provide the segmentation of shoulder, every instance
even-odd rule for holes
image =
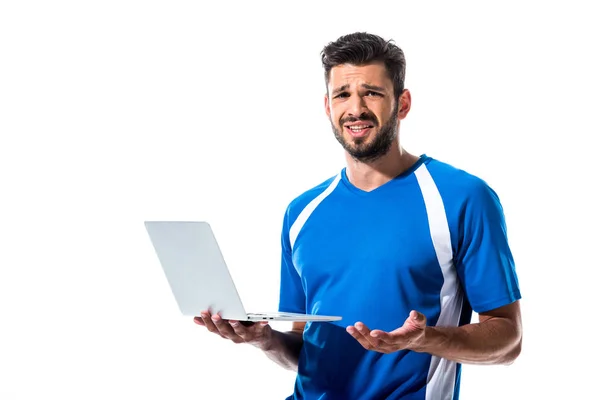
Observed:
[[[427,163],[426,166],[432,178],[442,197],[445,201],[449,201],[463,203],[476,203],[481,202],[485,203],[491,201],[498,202],[498,195],[484,179],[476,175],[445,162],[430,158]]]

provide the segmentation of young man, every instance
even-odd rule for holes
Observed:
[[[427,156],[415,156],[404,150],[399,141],[399,126],[411,108],[411,93],[404,88],[405,58],[401,49],[377,36],[362,32],[344,36],[324,48],[322,56],[326,82],[325,110],[336,137],[345,150],[347,165],[340,173],[294,199],[288,207],[283,223],[280,311],[344,316],[340,322],[295,323],[291,332],[277,332],[264,322],[249,327],[204,312],[194,321],[227,339],[254,344],[279,364],[298,372],[293,399],[458,399],[461,364],[510,364],[520,354],[521,343],[520,293],[513,258],[508,244],[502,207],[495,192],[480,178]],[[479,322],[470,324],[473,310],[479,314]]]

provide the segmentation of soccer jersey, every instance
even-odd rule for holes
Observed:
[[[343,316],[341,321],[306,323],[294,392],[288,399],[342,399],[346,400],[375,399],[434,400],[459,398],[460,364],[427,354],[404,350],[389,354],[366,350],[345,329],[361,320],[368,328],[391,331],[403,325],[411,310],[416,310],[426,315],[428,325],[458,326],[470,323],[473,311],[483,312],[512,303],[521,297],[513,259],[508,243],[503,211],[497,195],[482,179],[423,154],[409,170],[370,192],[355,187],[347,178],[345,167],[340,173],[294,199],[287,208],[282,229],[282,259],[279,311]]]

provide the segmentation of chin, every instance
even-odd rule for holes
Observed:
[[[355,137],[348,134],[347,138],[347,142],[355,145],[356,146],[363,146],[369,143],[370,141],[371,135],[368,135],[360,137]]]

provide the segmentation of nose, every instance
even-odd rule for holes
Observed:
[[[348,105],[347,114],[352,117],[359,118],[360,116],[368,111],[366,104],[362,96],[354,95],[349,98]]]

